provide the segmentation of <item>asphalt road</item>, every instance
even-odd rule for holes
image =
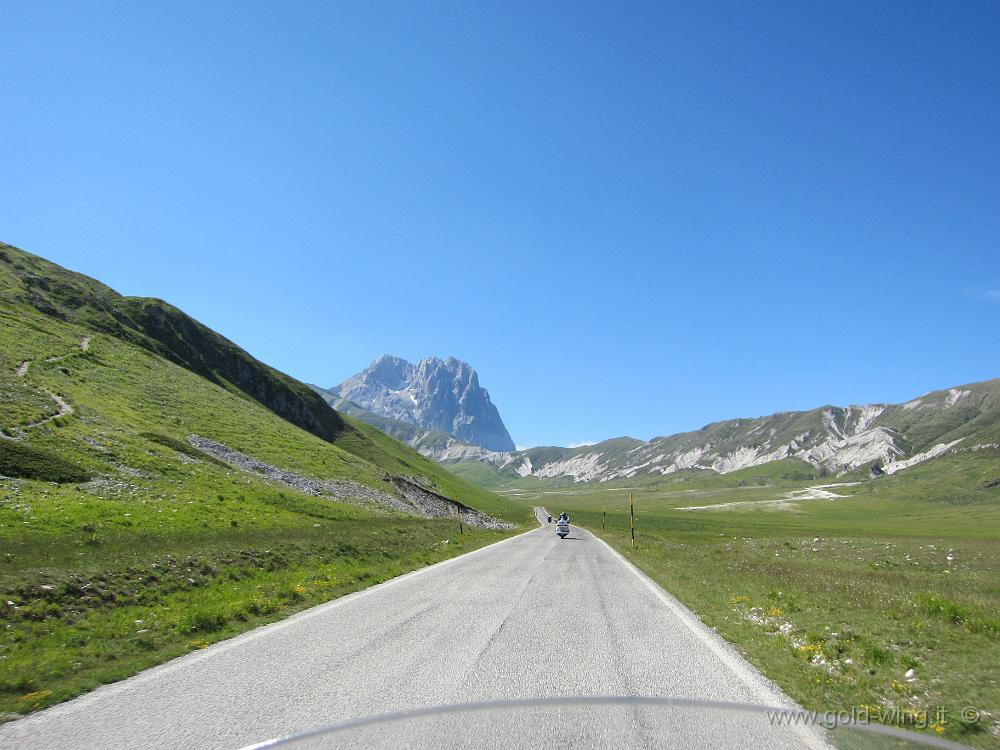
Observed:
[[[407,709],[467,702],[565,696],[657,696],[791,707],[790,701],[693,615],[594,536],[576,527],[565,541],[545,527],[354,594],[183,657],[46,711],[0,726],[0,747],[48,750],[94,748],[235,749],[316,726]],[[392,747],[524,747],[800,747],[819,736],[796,730],[773,728],[763,714],[627,704],[490,709],[433,717],[419,717],[298,742],[294,750],[349,746]]]

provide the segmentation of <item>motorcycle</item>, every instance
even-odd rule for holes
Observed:
[[[562,540],[569,534],[570,530],[568,521],[564,519],[560,519],[556,525],[556,533]]]

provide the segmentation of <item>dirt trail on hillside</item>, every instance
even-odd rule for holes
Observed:
[[[31,360],[24,360],[19,364],[15,370],[16,377],[23,377],[27,375],[31,364]],[[79,350],[86,353],[89,349],[91,341],[91,336],[83,336],[79,343]],[[45,360],[46,363],[52,363],[60,361],[72,355],[73,351],[63,355],[58,355],[50,357]]]
[[[19,425],[15,430],[15,434],[11,436],[6,436],[0,433],[0,437],[7,437],[10,439],[18,439],[23,436],[27,431],[47,424],[58,418],[71,414],[74,410],[73,406],[60,396],[50,391],[46,391],[47,395],[58,405],[58,411],[54,414],[50,415],[39,420],[27,424]]]
[[[21,429],[29,429],[46,424],[60,417],[70,414],[74,411],[73,406],[67,402],[60,396],[51,392],[47,393],[59,407],[59,411],[55,414],[38,421],[25,426]]]
[[[45,359],[45,363],[53,363],[61,361],[71,356],[77,352],[71,351],[65,354],[53,356]],[[91,336],[82,337],[78,345],[80,351],[85,352],[89,350],[91,340]]]
[[[46,392],[58,407],[58,412],[41,419],[18,427],[17,431],[21,433],[47,424],[58,418],[71,414],[74,410],[73,406],[56,393],[46,390]],[[15,375],[22,378],[26,376],[30,368],[31,360],[23,360],[15,370]],[[84,336],[79,343],[79,350],[85,352],[89,350],[91,336]],[[50,357],[45,360],[46,364],[60,361],[76,353],[72,351],[66,354]]]

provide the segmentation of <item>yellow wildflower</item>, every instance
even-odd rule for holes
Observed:
[[[52,694],[52,690],[46,689],[37,691],[21,696],[18,700],[26,703],[39,701],[47,697]]]

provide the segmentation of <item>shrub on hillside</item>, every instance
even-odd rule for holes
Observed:
[[[89,480],[90,476],[83,468],[71,463],[55,453],[19,442],[7,439],[0,439],[0,475],[61,483],[82,482]]]

